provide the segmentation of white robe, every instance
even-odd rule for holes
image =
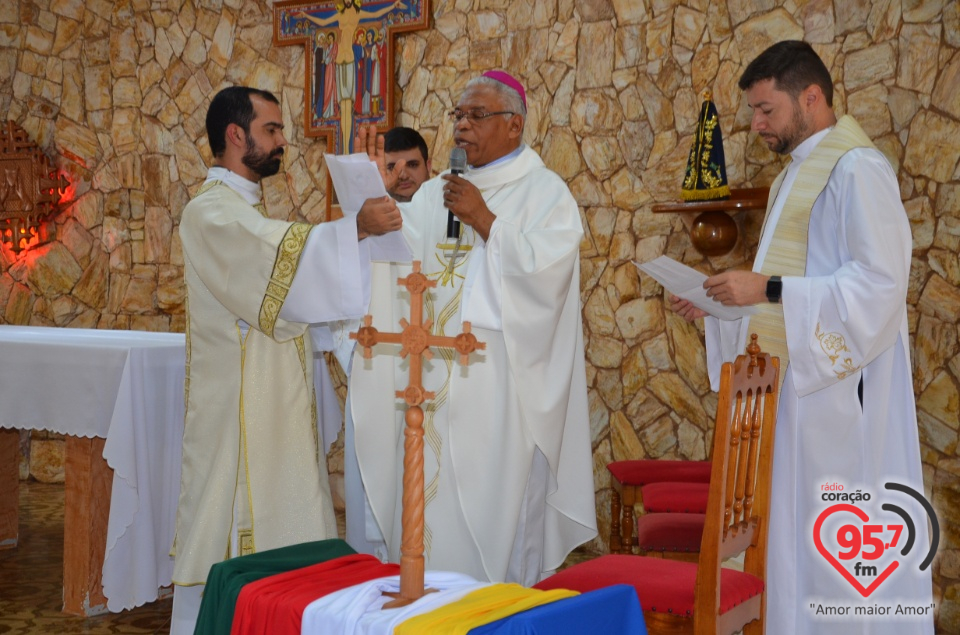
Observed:
[[[780,398],[775,441],[767,565],[767,629],[768,633],[815,634],[920,634],[933,632],[932,609],[922,619],[893,614],[898,604],[931,606],[931,570],[918,571],[929,547],[927,514],[906,495],[885,490],[884,484],[892,480],[924,493],[908,344],[906,300],[912,246],[911,233],[892,168],[879,151],[857,147],[840,159],[811,211],[805,277],[783,277],[782,299],[790,360]],[[899,556],[907,534],[879,560],[846,560],[849,571],[856,561],[883,569],[897,558],[900,566],[865,599],[817,550],[813,538],[815,519],[837,500],[824,501],[824,484],[841,483],[845,493],[870,492],[871,501],[857,504],[870,515],[870,524],[903,524],[897,515],[879,509],[884,502],[906,509],[916,524],[916,542],[908,556]],[[748,319],[726,322],[706,318],[708,362],[712,382],[716,382],[721,364],[743,349],[749,329]],[[764,230],[754,269],[758,271],[793,176],[789,171]],[[844,522],[861,528],[861,521],[848,512],[833,514],[820,533],[828,552],[839,553],[834,538]],[[794,171],[824,135],[818,133],[796,149],[789,170]],[[855,607],[892,606],[886,617],[855,615]],[[851,607],[847,615],[831,616],[816,613],[823,607]],[[863,408],[856,390],[863,379]],[[893,532],[878,534],[889,542]],[[865,587],[873,578],[860,577]]]
[[[453,247],[445,237],[447,214],[442,202],[442,178],[425,182],[409,205],[402,205],[404,233],[415,258],[423,261],[423,272],[441,284],[430,292],[426,317],[434,321],[434,334],[456,335],[466,319],[487,349],[471,355],[469,366],[461,366],[448,348],[424,365],[423,386],[438,395],[425,405],[426,562],[429,568],[459,571],[483,580],[533,583],[560,565],[573,548],[597,535],[579,294],[579,247],[583,232],[576,202],[561,179],[545,167],[537,154],[526,147],[517,157],[496,166],[467,172],[465,177],[479,187],[496,220],[486,243],[464,225],[464,258],[451,272],[446,269]],[[363,360],[359,348],[352,363],[349,397],[362,482],[393,561],[399,559],[404,410],[394,391],[406,386],[408,362],[399,358],[396,345],[378,345],[371,360]],[[408,295],[395,282],[409,271],[409,264],[374,268],[371,314],[379,331],[398,331],[400,318],[409,317]]]
[[[220,168],[212,168],[210,177],[224,182],[210,185],[186,206],[180,223],[188,297],[187,399],[180,500],[178,506],[174,580],[177,585],[203,584],[211,565],[230,555],[338,536],[324,459],[317,436],[313,378],[313,355],[308,328],[309,323],[356,317],[364,313],[369,267],[352,218],[317,226],[267,219],[251,204],[259,198],[259,187]]]

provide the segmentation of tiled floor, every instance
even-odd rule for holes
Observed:
[[[64,486],[21,481],[20,490],[20,517],[19,544],[16,549],[0,550],[0,635],[49,634],[64,635],[97,634],[165,634],[169,632],[169,620],[172,600],[162,600],[118,614],[108,614],[88,618],[68,616],[60,612],[62,605],[63,512]]]
[[[61,613],[62,598],[63,516],[64,486],[32,482],[20,482],[20,539],[17,549],[0,550],[0,635],[53,634],[57,635],[168,634],[172,600],[162,600],[117,614],[108,614],[88,618],[67,616]],[[574,551],[567,560],[566,566],[594,556]]]

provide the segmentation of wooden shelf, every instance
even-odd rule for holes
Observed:
[[[744,210],[766,210],[769,188],[747,188],[735,189],[731,188],[731,195],[728,199],[709,201],[688,201],[654,205],[651,211],[655,213],[697,213],[690,230],[692,244],[701,253],[708,256],[719,256],[730,252],[737,242],[738,234],[736,222],[730,217],[729,213]]]
[[[708,201],[685,201],[653,205],[652,213],[680,213],[684,212],[731,211],[761,209],[765,210],[769,192],[769,188],[763,187],[761,188],[751,188],[731,189],[731,195],[728,199]]]

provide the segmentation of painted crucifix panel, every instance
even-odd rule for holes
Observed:
[[[305,132],[307,136],[326,137],[328,150],[341,154],[351,153],[356,126],[372,123],[385,130],[393,125],[394,63],[394,37],[396,33],[426,28],[429,20],[429,0],[330,0],[310,2],[288,0],[274,4],[274,42],[277,46],[302,44],[307,52],[305,60]]]

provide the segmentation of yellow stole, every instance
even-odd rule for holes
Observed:
[[[834,127],[803,162],[776,224],[768,250],[759,272],[765,275],[801,277],[805,274],[809,222],[813,205],[826,186],[830,176],[839,159],[849,150],[860,147],[875,147],[867,135],[853,118],[848,115],[841,118]],[[780,358],[780,386],[783,381],[789,358],[787,346],[782,304],[763,303],[756,306],[758,312],[749,317],[749,332],[758,334],[758,342],[764,351]],[[786,173],[785,167],[771,186],[762,234],[767,231],[766,223]]]

